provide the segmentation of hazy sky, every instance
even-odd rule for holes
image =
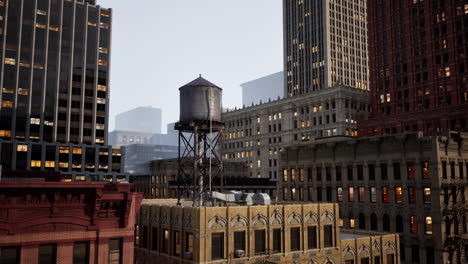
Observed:
[[[113,9],[112,55],[111,60],[110,130],[114,130],[114,115],[138,106],[153,106],[163,109],[163,130],[167,123],[177,121],[179,116],[179,96],[178,88],[201,75],[205,78],[223,88],[223,107],[241,106],[242,98],[240,84],[282,70],[282,0],[97,0],[101,6]]]

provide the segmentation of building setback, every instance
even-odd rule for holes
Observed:
[[[0,182],[0,241],[0,263],[26,263],[30,264],[53,263],[83,263],[96,264],[119,263],[133,263],[135,219],[142,200],[142,195],[130,192],[131,184],[89,183],[32,182],[27,183],[11,182]]]
[[[258,104],[262,102],[266,102],[270,100],[274,100],[279,99],[284,97],[284,72],[279,72],[266,76],[241,84],[242,90],[242,105],[249,106],[254,104]]]
[[[366,1],[362,0],[357,1],[299,0],[283,0],[284,65],[285,97],[297,96],[337,85],[343,85],[368,90],[367,24]]]
[[[399,235],[366,232],[340,231],[337,204],[319,204],[315,203],[242,206],[230,206],[200,207],[175,206],[175,202],[167,201],[147,200],[142,206],[137,223],[137,248],[135,252],[135,263],[243,263],[247,264],[260,263],[334,264],[365,263],[388,264],[399,264]]]
[[[0,117],[0,143],[1,161],[4,172],[19,170],[42,170],[59,171],[75,180],[93,180],[125,178],[120,162],[121,156],[120,150],[107,146],[107,135],[109,100],[109,82],[111,35],[111,10],[95,5],[95,1],[33,0],[0,0],[0,7],[0,51],[1,67],[0,83],[2,83]]]
[[[401,257],[402,263],[436,263],[463,263],[468,261],[468,206],[468,159],[467,134],[449,133],[435,137],[423,137],[421,133],[410,133],[388,136],[329,140],[306,146],[293,146],[285,149],[281,157],[282,176],[279,183],[279,196],[286,201],[339,202],[342,224],[345,228],[400,233]]]
[[[224,135],[221,150],[224,160],[245,162],[250,169],[250,177],[256,177],[269,178],[276,181],[281,172],[279,165],[279,155],[285,147],[297,144],[307,144],[312,142],[317,138],[340,136],[357,136],[357,122],[358,116],[366,116],[369,108],[368,94],[365,90],[342,86],[337,86],[292,98],[288,98],[222,113],[222,119],[225,124]]]
[[[407,131],[422,131],[428,135],[437,135],[447,130],[468,131],[468,50],[468,1],[447,0],[445,1],[368,1],[370,77],[372,108],[371,120],[360,122],[360,135],[377,135],[401,133]]]

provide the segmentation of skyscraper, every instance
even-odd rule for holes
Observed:
[[[115,120],[115,130],[127,131],[140,132],[150,133],[154,134],[163,132],[161,131],[162,112],[161,109],[149,106],[144,107],[138,107],[122,113],[116,115]]]
[[[367,45],[367,39],[366,0],[360,0],[356,1],[344,0],[283,0],[284,40],[285,97],[291,97],[334,86],[338,84],[368,90]]]
[[[97,6],[93,0],[81,0],[1,0],[0,5],[0,43],[2,60],[0,82],[2,83],[0,117],[0,133],[1,161],[4,171],[27,170],[42,170],[59,171],[77,180],[90,179],[115,178],[117,173],[121,172],[120,151],[107,146],[107,139],[111,30],[111,10]]]
[[[372,105],[371,119],[360,124],[360,135],[378,135],[411,131],[422,131],[428,135],[436,135],[448,130],[468,131],[468,58],[467,54],[468,38],[468,1],[449,0],[443,1],[382,1],[368,1],[370,77],[370,85]]]

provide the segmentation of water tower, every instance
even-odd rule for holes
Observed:
[[[180,94],[180,116],[179,121],[175,125],[175,129],[179,131],[178,177],[178,204],[182,197],[192,197],[194,205],[204,205],[203,192],[211,192],[212,183],[215,182],[222,184],[222,158],[217,150],[217,146],[220,140],[224,126],[221,120],[222,105],[221,107],[222,89],[203,78],[200,77],[189,83],[179,88]]]

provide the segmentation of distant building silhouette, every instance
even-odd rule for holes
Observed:
[[[267,102],[270,100],[276,100],[284,97],[284,72],[279,72],[273,74],[256,79],[245,83],[241,84],[242,90],[242,101],[243,105],[247,106],[251,106],[253,104],[259,104],[261,100],[263,102]]]
[[[162,113],[161,109],[149,106],[144,107],[138,107],[128,111],[116,115],[115,120],[115,130],[131,131],[149,133],[161,133],[161,125]]]

